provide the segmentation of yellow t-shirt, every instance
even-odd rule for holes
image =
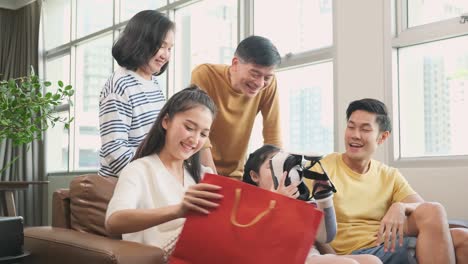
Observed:
[[[243,172],[247,148],[256,115],[261,111],[263,118],[263,132],[264,144],[272,144],[281,147],[281,141],[279,115],[279,102],[276,79],[274,78],[271,83],[254,97],[250,98],[234,90],[231,85],[228,72],[229,66],[225,65],[203,64],[196,67],[192,72],[192,83],[197,85],[206,92],[213,100],[218,108],[218,112],[212,125],[209,138],[211,145],[211,150],[218,174],[240,178]]]
[[[364,174],[360,174],[353,171],[344,163],[341,153],[332,153],[323,158],[321,162],[324,168],[338,191],[334,195],[334,205],[336,213],[337,223],[337,233],[335,238],[330,244],[338,254],[349,254],[353,251],[359,249],[374,247],[381,220],[389,208],[393,203],[398,202],[411,195],[416,193],[397,169],[388,166],[376,160],[372,160],[368,172]]]

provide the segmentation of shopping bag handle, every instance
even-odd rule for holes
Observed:
[[[235,195],[234,204],[233,208],[231,212],[231,219],[230,219],[232,224],[238,227],[249,227],[254,225],[270,212],[271,210],[275,208],[276,204],[276,200],[270,200],[270,202],[269,207],[259,214],[250,222],[246,224],[241,224],[237,222],[237,213],[240,201],[241,195],[241,191],[243,191],[239,188],[235,188]]]

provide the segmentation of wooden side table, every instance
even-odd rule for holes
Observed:
[[[2,181],[0,184],[0,203],[2,208],[3,208],[2,212],[1,212],[3,216],[16,216],[17,214],[14,198],[14,191],[29,189],[27,188],[31,185],[39,185],[48,184],[50,181]]]

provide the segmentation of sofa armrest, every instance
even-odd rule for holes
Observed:
[[[164,252],[159,248],[129,241],[115,240],[105,237],[76,231],[67,229],[50,227],[32,227],[24,229],[24,248],[32,254],[25,259],[25,263],[64,263],[71,264],[94,263],[149,263],[153,264],[164,263]]]
[[[59,189],[54,191],[52,199],[52,226],[55,227],[65,228],[70,229],[70,198],[69,189]]]

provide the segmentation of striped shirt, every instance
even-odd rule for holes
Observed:
[[[118,68],[110,77],[105,84],[100,96],[99,109],[100,134],[101,140],[99,175],[117,177],[122,169],[128,164],[133,157],[137,147],[144,138],[152,126],[165,102],[165,97],[154,76],[149,80],[144,79],[134,72],[123,68]]]

